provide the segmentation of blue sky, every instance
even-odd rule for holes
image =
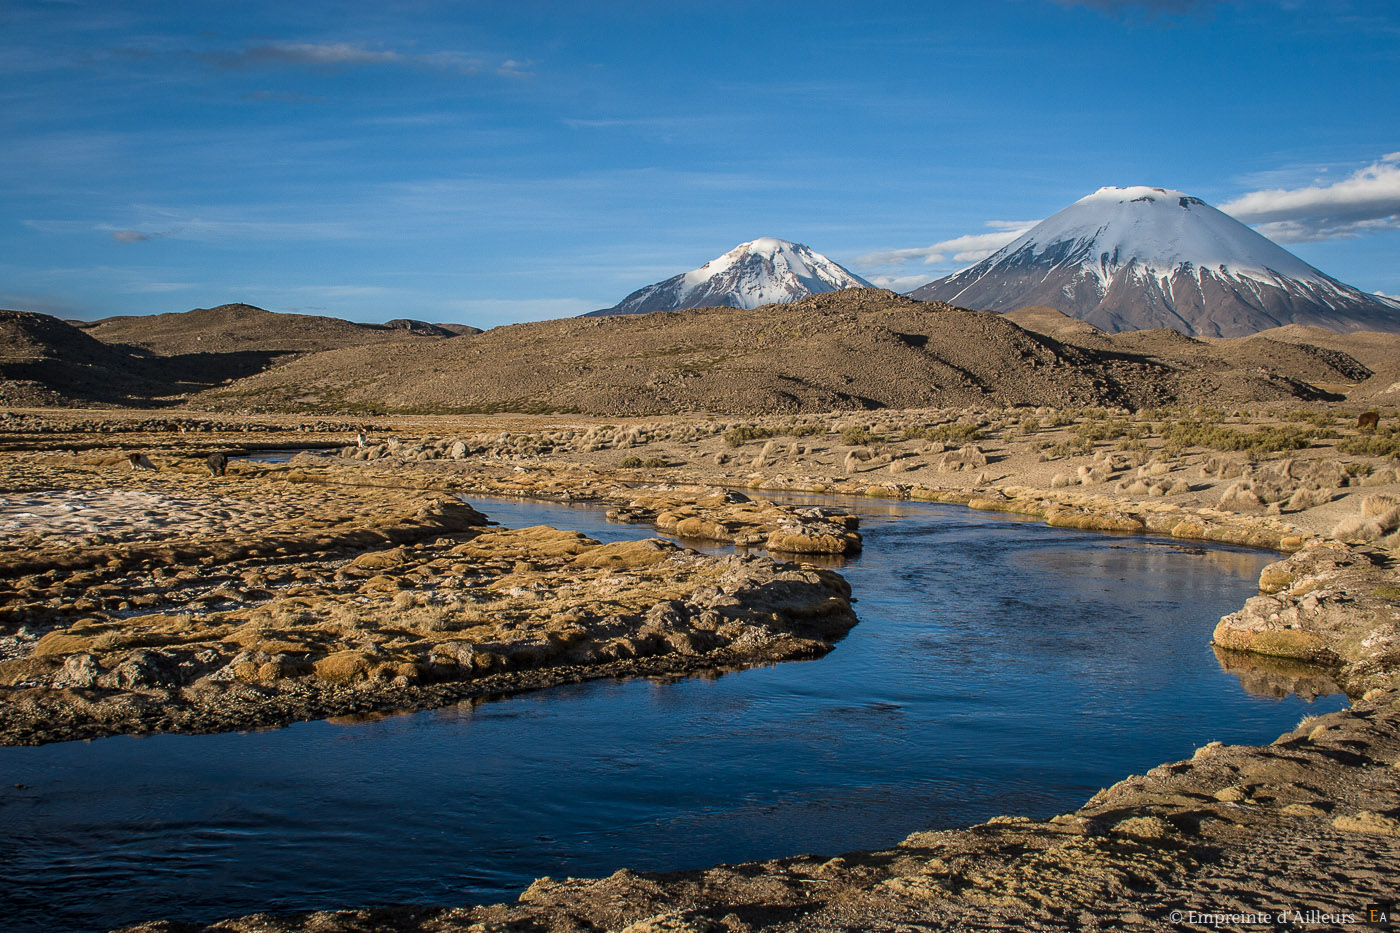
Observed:
[[[0,18],[0,305],[80,318],[179,311],[233,301],[370,322],[403,317],[490,325],[571,315],[613,304],[634,289],[700,265],[743,241],[769,235],[806,243],[856,272],[904,291],[967,264],[1018,229],[1107,184],[1181,188],[1256,224],[1323,271],[1365,290],[1400,295],[1400,6],[1389,0],[1116,3],[1111,0],[984,0],[978,3],[884,2],[864,13],[851,3],[431,2],[5,0]]]

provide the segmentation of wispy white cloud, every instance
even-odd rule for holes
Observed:
[[[402,61],[402,56],[397,51],[371,49],[346,43],[270,43],[231,51],[217,51],[205,53],[203,58],[221,67],[234,68],[258,66],[272,64],[322,67],[390,64]]]
[[[994,228],[992,232],[965,235],[938,242],[926,247],[900,249],[874,252],[858,257],[855,262],[863,266],[877,267],[888,266],[903,266],[916,261],[926,265],[942,264],[948,262],[971,263],[979,261],[1011,242],[1040,221],[988,221],[985,226]]]
[[[293,104],[318,104],[325,103],[326,98],[312,95],[305,95],[284,91],[272,91],[262,90],[243,94],[240,99],[247,101]]]
[[[863,276],[874,286],[891,290],[900,293],[911,291],[929,282],[931,277],[929,273],[914,275],[895,276],[871,274]]]
[[[295,66],[326,69],[391,65],[405,65],[425,67],[472,75],[482,70],[485,64],[478,56],[456,51],[442,51],[427,53],[408,53],[386,48],[372,48],[344,42],[313,43],[273,42],[234,50],[213,51],[200,54],[202,59],[222,68],[239,69],[272,66]],[[497,72],[506,73],[503,69],[518,69],[522,63],[507,60]]]
[[[184,292],[197,295],[207,290],[208,284],[183,279],[188,270],[162,266],[125,264],[118,266],[107,265],[34,267],[0,264],[0,279],[27,291],[0,293],[0,306],[41,312],[63,317],[96,318],[112,314],[107,301],[83,311],[60,296],[75,285],[100,288],[104,295],[172,295]]]
[[[519,78],[526,78],[533,77],[535,73],[531,69],[533,62],[527,61],[519,61],[512,59],[507,59],[496,68],[496,74],[504,77]]]
[[[572,129],[601,129],[624,128],[658,129],[669,130],[683,127],[716,122],[722,118],[699,118],[691,116],[682,117],[622,117],[600,118],[578,118],[566,117],[561,119],[562,124]]]
[[[154,233],[148,233],[137,230],[119,230],[111,234],[113,240],[119,243],[133,243],[146,242],[156,238],[161,238],[164,234]]]
[[[22,221],[24,226],[41,233],[61,235],[103,233],[119,243],[129,244],[164,238],[203,241],[249,241],[259,239],[302,240],[341,240],[370,236],[368,231],[357,228],[354,223],[339,221],[283,221],[260,219],[244,219],[233,216],[203,216],[156,208],[138,209],[152,219],[135,227],[121,227],[91,220],[43,220],[29,219]]]
[[[123,292],[133,294],[161,294],[182,291],[193,290],[200,287],[198,283],[186,282],[141,281],[129,283],[122,288]]]
[[[335,299],[369,297],[380,297],[392,294],[394,290],[382,286],[366,285],[338,284],[336,285],[310,285],[296,286],[292,291],[303,294],[317,295]]]
[[[1400,229],[1400,152],[1394,152],[1336,182],[1295,188],[1278,188],[1254,191],[1220,205],[1220,209],[1278,242],[1291,243],[1355,237],[1388,230]]]

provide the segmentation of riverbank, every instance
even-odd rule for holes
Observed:
[[[1369,902],[1394,900],[1389,880],[1400,873],[1400,700],[1395,627],[1400,594],[1393,563],[1395,461],[1369,452],[1368,437],[1348,427],[1343,414],[1319,410],[1300,421],[1291,413],[1203,414],[1226,433],[1178,428],[1191,417],[1130,417],[1125,413],[888,413],[742,422],[684,419],[610,426],[567,419],[481,419],[470,426],[437,421],[390,426],[395,436],[344,449],[335,460],[307,457],[284,471],[354,479],[355,488],[507,494],[600,500],[656,523],[676,511],[669,499],[717,497],[716,485],[762,491],[805,491],[954,502],[1041,517],[1051,524],[1247,544],[1297,552],[1260,578],[1266,594],[1216,631],[1220,645],[1324,663],[1355,702],[1353,708],[1306,724],[1265,747],[1213,747],[1112,786],[1078,810],[1044,822],[1006,818],[968,829],[914,836],[895,849],[819,859],[799,858],[653,877],[623,872],[601,881],[538,881],[514,904],[488,907],[331,912],[276,918],[260,915],[217,924],[219,930],[784,930],[1028,928],[1059,929],[1249,929],[1256,924],[1191,917],[1297,909],[1303,918],[1356,914]],[[154,923],[132,930],[204,930],[197,924]],[[343,479],[313,485],[344,489]]]
[[[447,491],[361,480],[355,468],[235,463],[223,476],[211,476],[177,461],[131,471],[119,456],[22,456],[0,460],[0,484],[7,490],[0,518],[22,530],[0,554],[0,743],[33,744],[127,733],[229,731],[340,715],[433,708],[461,700],[605,677],[688,673],[821,655],[855,623],[846,583],[836,573],[753,554],[710,557],[661,539],[603,544],[572,531],[548,528],[502,529]],[[744,502],[714,491],[673,503],[718,532],[859,546],[853,517]]]

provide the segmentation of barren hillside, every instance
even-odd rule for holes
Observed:
[[[162,315],[111,318],[91,323],[70,323],[47,315],[17,311],[0,312],[0,403],[15,405],[174,405],[190,395],[258,373],[296,356],[340,347],[396,345],[417,346],[452,338],[459,332],[423,322],[397,322],[421,327],[357,324],[332,318],[274,313],[244,305],[228,305],[217,308]]]
[[[401,326],[359,324],[331,317],[272,312],[244,304],[229,304],[212,308],[156,315],[112,317],[77,326],[104,343],[140,347],[164,356],[198,353],[226,353],[251,350],[272,353],[314,352],[337,348],[411,339],[426,332]],[[442,337],[448,333],[439,329],[429,335]]]
[[[107,404],[129,404],[161,393],[161,387],[145,361],[123,348],[108,346],[69,324],[44,314],[0,309],[0,404],[17,406],[38,405],[61,405],[77,399]]]
[[[1134,408],[1174,401],[1267,400],[1318,395],[1305,381],[1315,373],[1253,367],[1243,372],[1207,353],[1206,345],[1176,335],[1150,339],[1148,348],[1074,346],[1023,330],[1002,315],[915,301],[871,288],[839,292],[753,310],[716,308],[633,316],[560,320],[497,328],[467,341],[450,340],[412,347],[347,348],[309,356],[200,397],[199,404],[231,407],[419,411],[566,411],[623,415],[694,411],[746,413],[864,408],[997,404],[1060,405],[1118,404]],[[1170,347],[1184,341],[1186,353],[1158,356],[1158,342]],[[1199,352],[1210,365],[1193,360]]]

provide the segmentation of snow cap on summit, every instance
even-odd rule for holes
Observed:
[[[614,307],[589,315],[633,314],[711,306],[725,306],[750,309],[769,304],[788,303],[810,295],[849,288],[870,287],[869,283],[805,245],[773,237],[762,237],[741,244],[698,268],[636,291]]]
[[[1167,275],[1176,267],[1187,263],[1198,269],[1219,270],[1223,265],[1236,275],[1251,273],[1272,279],[1272,274],[1310,281],[1325,281],[1324,274],[1255,231],[1198,198],[1177,190],[1144,186],[1101,188],[1041,222],[1000,252],[1008,256],[1029,245],[1039,255],[1056,244],[1070,242],[1094,259],[1101,278],[1109,278],[1115,269],[1134,260],[1144,272]]]
[[[1111,332],[1167,326],[1189,335],[1239,336],[1290,323],[1312,324],[1342,330],[1367,329],[1400,330],[1400,321],[1384,303],[1328,276],[1249,227],[1194,196],[1167,187],[1103,187],[1055,213],[979,263],[909,293],[916,298],[1002,312],[1036,304],[1052,307]]]

